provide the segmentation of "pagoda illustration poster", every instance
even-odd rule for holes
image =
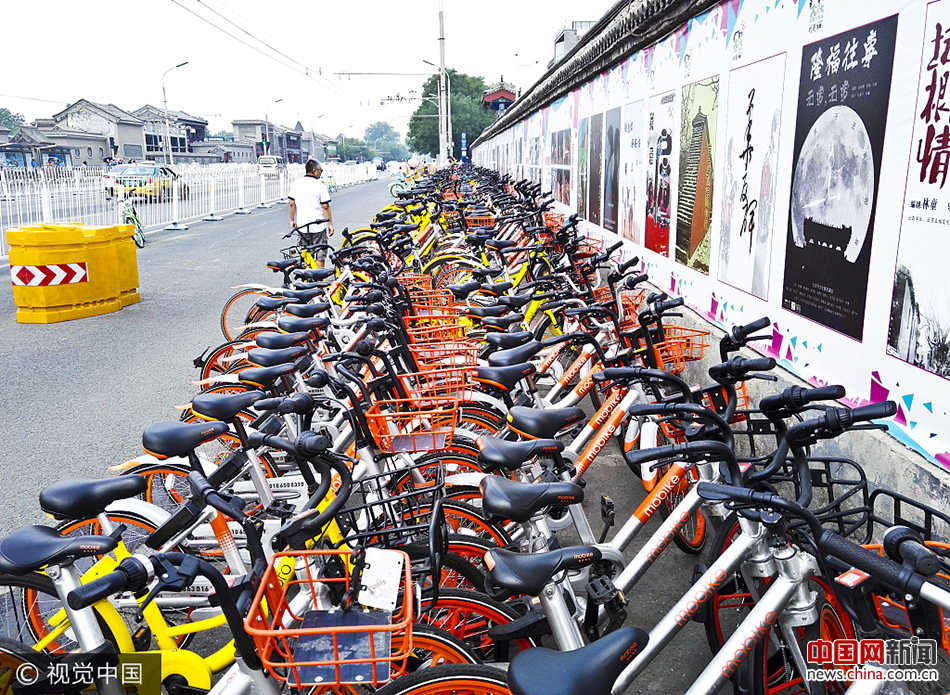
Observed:
[[[587,208],[589,221],[596,225],[601,225],[602,179],[603,149],[603,128],[604,114],[600,113],[590,117],[589,165],[588,188],[588,201]]]
[[[619,202],[620,141],[621,137],[620,125],[621,117],[621,109],[617,107],[608,111],[605,115],[605,132],[604,205],[603,226],[607,231],[615,233],[618,231]]]
[[[643,207],[644,132],[644,101],[640,100],[623,106],[622,119],[620,154],[620,233],[622,237],[638,244],[643,244],[643,217],[639,214]]]
[[[682,91],[680,137],[680,158],[678,184],[675,261],[708,275],[710,254],[710,231],[713,207],[715,149],[719,98],[719,75],[685,85]]]
[[[717,273],[721,281],[763,299],[768,299],[773,222],[777,191],[777,163],[786,57],[784,53],[732,70],[729,75],[728,97],[722,136],[725,158],[720,196],[721,208]]]
[[[675,124],[675,91],[651,97],[649,101],[647,137],[645,243],[645,247],[664,256],[669,256],[669,245],[671,206],[675,183],[672,171],[674,158]]]
[[[782,303],[783,307],[859,341],[863,335],[870,258],[898,17],[894,15],[838,34],[803,47],[793,158],[791,195],[787,235]]]
[[[928,371],[950,379],[950,275],[946,267],[950,252],[950,177],[950,152],[947,148],[950,131],[947,121],[943,89],[950,79],[950,1],[943,0],[927,5],[927,18],[911,144],[911,160],[907,178],[887,337],[887,353]],[[902,107],[909,112],[910,104]]]

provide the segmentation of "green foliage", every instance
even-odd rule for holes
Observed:
[[[366,130],[364,138],[365,142],[374,144],[379,140],[391,143],[398,143],[400,140],[400,136],[390,124],[382,121],[378,121],[368,126]]]
[[[454,145],[452,155],[456,158],[460,157],[461,132],[466,132],[469,143],[473,142],[495,119],[494,111],[482,109],[481,102],[486,85],[483,78],[460,73],[450,69],[451,94],[452,139]],[[432,100],[424,100],[414,113],[410,121],[408,140],[410,148],[415,151],[435,156],[439,154],[438,127],[438,116],[438,91],[439,79],[438,74],[433,74],[423,85],[422,94]]]
[[[22,114],[12,112],[5,108],[0,108],[0,126],[11,129],[10,135],[12,136],[17,134],[21,126],[25,124],[25,120]]]

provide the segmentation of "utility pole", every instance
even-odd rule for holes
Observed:
[[[172,71],[187,65],[190,61],[185,61],[170,68],[163,73],[161,80],[164,110],[165,148],[166,164],[173,165],[174,163],[173,155],[170,143],[170,130],[168,114],[168,107],[165,80],[166,76]]]
[[[445,166],[448,161],[447,151],[448,135],[447,101],[446,97],[447,93],[445,63],[444,11],[444,0],[440,0],[438,17],[439,17],[440,82],[440,88],[439,92],[440,102],[440,152],[439,161],[440,165]]]

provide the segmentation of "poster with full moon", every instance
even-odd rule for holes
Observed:
[[[625,105],[622,110],[621,144],[620,149],[620,204],[621,208],[620,221],[620,232],[622,237],[639,245],[643,245],[643,217],[639,214],[643,207],[644,133],[644,101],[640,100]]]
[[[786,59],[786,54],[782,53],[730,71],[726,115],[723,133],[725,151],[718,254],[718,276],[721,281],[763,299],[768,298],[774,210],[778,193],[776,188],[778,146],[780,139],[782,104]]]
[[[648,104],[646,188],[645,247],[665,257],[669,256],[671,207],[674,193],[675,179],[673,168],[675,155],[674,148],[678,143],[676,136],[677,115],[675,111],[675,92],[669,92],[651,97]]]
[[[859,341],[863,339],[865,309],[874,222],[898,18],[894,15],[803,46],[793,157],[792,179],[783,286],[782,307]]]
[[[895,267],[886,349],[889,355],[946,378],[950,378],[950,275],[947,271],[947,261],[950,255],[950,135],[944,89],[950,79],[950,0],[928,3],[912,136],[897,259]],[[901,108],[910,113],[912,105],[906,104]]]

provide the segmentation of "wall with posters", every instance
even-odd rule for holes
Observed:
[[[517,176],[549,182],[564,210],[579,211],[590,234],[627,239],[625,255],[639,254],[654,283],[682,297],[709,321],[724,327],[767,315],[773,320],[771,343],[761,350],[813,384],[844,383],[852,406],[892,398],[900,407],[890,432],[944,470],[950,470],[950,124],[950,0],[864,0],[860,3],[831,0],[729,0],[690,20],[662,40],[634,54],[510,128],[476,144],[475,161]]]

